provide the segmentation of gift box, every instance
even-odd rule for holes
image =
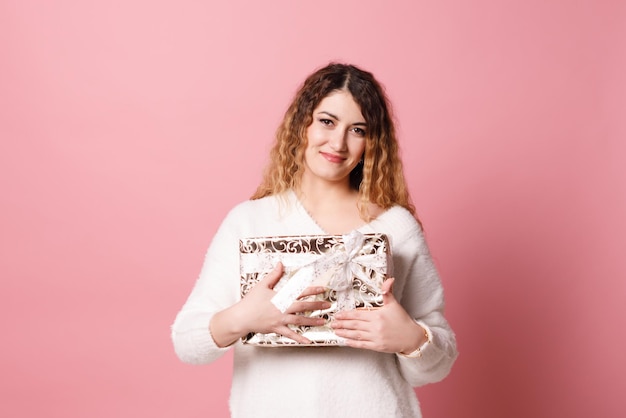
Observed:
[[[240,290],[243,297],[268,273],[274,269],[279,261],[284,265],[284,274],[274,288],[276,294],[272,300],[275,306],[284,313],[308,286],[320,286],[325,288],[325,293],[306,297],[302,300],[326,300],[332,304],[329,309],[300,313],[310,317],[321,317],[330,321],[337,312],[353,309],[366,308],[374,308],[382,306],[383,300],[381,289],[383,283],[391,272],[391,257],[388,237],[382,233],[364,234],[354,231],[346,235],[320,235],[265,237],[248,238],[240,240]],[[300,326],[291,325],[292,329],[310,340],[314,346],[343,345],[343,339],[337,336],[329,326]],[[289,338],[273,333],[268,334],[252,333],[243,338],[243,343],[263,346],[306,345],[300,344]]]

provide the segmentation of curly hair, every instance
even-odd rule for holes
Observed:
[[[373,203],[384,209],[397,205],[404,207],[417,218],[414,207],[411,202],[403,172],[390,104],[382,86],[376,80],[372,74],[353,65],[330,63],[309,76],[297,92],[282,121],[276,132],[276,140],[270,152],[270,163],[266,169],[261,183],[251,198],[256,199],[299,188],[304,167],[304,153],[307,145],[306,130],[313,120],[313,112],[322,100],[332,92],[340,90],[348,91],[359,106],[368,126],[363,164],[358,164],[350,174],[350,186],[359,192],[359,209],[361,218],[369,222],[372,218],[368,210],[369,203]]]

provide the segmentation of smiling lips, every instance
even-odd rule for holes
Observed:
[[[330,162],[335,163],[341,163],[345,161],[347,159],[346,158],[333,154],[328,153],[324,152],[320,152],[322,156]]]

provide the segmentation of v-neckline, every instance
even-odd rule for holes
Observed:
[[[349,233],[352,231],[346,231],[341,234],[332,234],[325,230],[316,220],[309,212],[293,190],[290,190],[291,197],[296,204],[298,208],[302,211],[312,224],[324,235],[344,235]],[[364,229],[370,229],[374,230],[372,224],[379,220],[389,212],[393,207],[386,209],[382,212],[375,218],[368,222],[365,222],[358,227],[353,229],[363,233],[365,233]]]

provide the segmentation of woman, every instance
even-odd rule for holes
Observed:
[[[413,387],[441,380],[448,374],[457,354],[454,335],[443,315],[444,302],[442,287],[409,198],[399,158],[394,126],[383,89],[371,74],[351,65],[331,64],[310,75],[297,93],[278,130],[269,165],[260,186],[250,201],[243,202],[230,211],[215,235],[207,253],[200,277],[171,329],[175,350],[182,361],[197,364],[212,362],[234,346],[234,370],[230,403],[232,417],[421,417]],[[294,347],[266,348],[240,344],[240,338],[252,332],[277,333],[305,344],[309,340],[289,329],[288,324],[320,326],[325,320],[298,315],[302,312],[329,308],[326,301],[297,301],[283,314],[270,301],[283,270],[280,264],[254,287],[243,299],[239,297],[238,240],[245,237],[324,234],[345,234],[355,229],[363,233],[381,232],[390,237],[394,278],[383,282],[383,308],[372,310],[353,310],[337,314],[331,324],[337,335],[345,339],[347,347]],[[321,288],[306,289],[303,296],[322,292]]]

